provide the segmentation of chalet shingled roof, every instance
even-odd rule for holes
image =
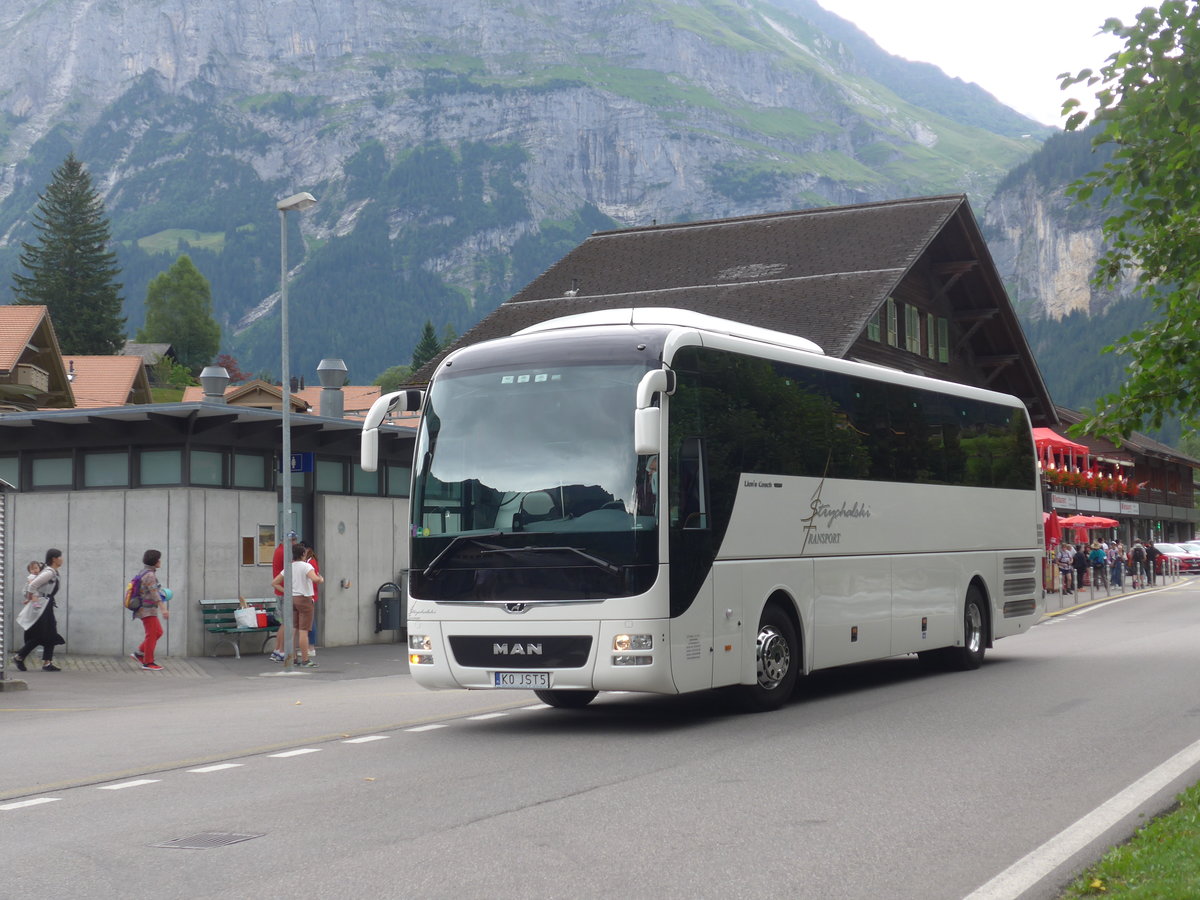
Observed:
[[[952,298],[961,319],[960,348],[971,355],[983,385],[1017,394],[1029,405],[1037,425],[1055,423],[1055,411],[965,195],[949,195],[757,215],[702,222],[650,226],[595,233],[463,335],[455,347],[504,336],[551,318],[603,309],[634,307],[675,307],[811,338],[830,356],[846,357],[865,331],[868,321],[924,256],[947,290],[959,284]],[[441,356],[414,374],[413,383],[427,382]]]

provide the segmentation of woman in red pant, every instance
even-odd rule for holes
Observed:
[[[135,618],[141,619],[145,636],[141,646],[130,655],[141,663],[143,669],[158,671],[163,667],[155,662],[155,647],[163,632],[160,616],[160,609],[162,619],[170,618],[167,603],[169,596],[159,583],[156,572],[161,565],[161,551],[152,548],[143,554],[144,569],[135,577],[138,583],[136,593],[141,601],[141,606],[132,613]]]

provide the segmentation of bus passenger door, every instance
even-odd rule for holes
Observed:
[[[714,586],[718,576],[713,539],[702,441],[697,436],[682,439],[673,466],[667,522],[669,547],[670,609],[672,620],[672,673],[678,690],[684,691],[708,688],[712,685],[714,644],[713,631]]]

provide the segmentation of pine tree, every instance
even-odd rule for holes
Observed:
[[[209,283],[186,254],[180,256],[170,268],[153,279],[147,289],[145,326],[138,332],[137,341],[151,343],[162,342],[171,344],[181,365],[196,374],[209,363],[220,348],[220,328],[212,315],[211,289]]]
[[[40,199],[33,220],[38,236],[36,244],[22,242],[20,264],[29,274],[14,272],[12,289],[15,303],[46,305],[63,354],[115,355],[123,348],[125,337],[120,283],[115,282],[120,273],[115,252],[108,250],[111,234],[104,206],[85,169],[72,152],[54,172],[52,181]]]
[[[414,372],[418,370],[437,355],[441,351],[442,347],[431,321],[427,320],[422,331],[422,334],[414,351],[411,365]]]

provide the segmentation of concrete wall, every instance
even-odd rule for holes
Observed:
[[[167,656],[201,655],[217,640],[204,632],[198,598],[272,597],[270,564],[242,566],[242,537],[257,535],[257,525],[276,522],[278,503],[273,492],[167,488],[120,491],[45,492],[9,495],[10,570],[4,607],[10,646],[19,646],[23,632],[14,624],[29,559],[42,560],[49,546],[65,551],[57,614],[67,653],[122,655],[141,641],[142,626],[120,607],[125,584],[141,567],[142,552],[151,547],[164,553],[159,577],[175,594],[161,647]],[[318,554],[327,583],[321,588],[319,643],[328,646],[396,640],[395,632],[374,633],[374,595],[381,583],[394,580],[406,564],[407,500],[319,495],[316,512]]]
[[[390,630],[375,634],[375,597],[380,586],[393,581],[400,583],[401,572],[407,568],[408,500],[334,495],[318,495],[315,512],[319,532],[315,541],[322,573],[327,581],[320,587],[318,613],[318,643],[328,646],[351,645],[395,641],[399,636]]]

